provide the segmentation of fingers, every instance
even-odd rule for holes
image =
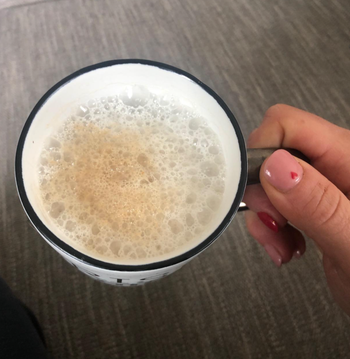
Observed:
[[[314,168],[301,160],[297,160],[287,152],[283,150],[277,150],[263,164],[260,173],[261,183],[273,206],[294,225],[305,232],[309,236],[314,239],[323,252],[339,263],[348,266],[348,258],[350,258],[350,202],[338,188]]]
[[[287,220],[280,214],[272,204],[265,192],[260,184],[253,185],[247,186],[244,196],[243,201],[246,203],[250,210],[256,213],[265,213],[271,217],[277,224],[278,228],[282,228],[287,224]]]
[[[275,105],[268,110],[260,127],[254,131],[249,138],[248,143],[248,147],[256,148],[263,147],[278,147],[293,148],[299,150],[310,158],[312,165],[339,188],[343,193],[350,193],[350,149],[350,131],[335,125],[317,116],[295,108],[285,105]]]
[[[266,226],[263,223],[255,212],[251,211],[245,212],[245,217],[248,230],[253,237],[262,245],[274,263],[279,267],[283,264],[288,262],[294,257],[299,258],[305,251],[305,241],[301,233],[293,227],[289,225],[280,228],[278,232],[273,231]]]
[[[254,238],[262,245],[269,245],[275,248],[276,251],[281,254],[282,263],[287,263],[293,256],[299,258],[305,253],[305,241],[300,232],[293,228],[289,228],[285,229],[287,221],[277,210],[272,204],[265,192],[260,184],[248,186],[243,199],[251,211],[247,212],[246,213],[247,228]],[[276,231],[280,234],[275,235]]]
[[[312,114],[284,105],[276,105],[268,110],[260,127],[253,132],[248,141],[248,147],[286,147],[298,149],[310,158],[313,167],[300,160],[297,161],[285,151],[277,151],[265,161],[261,169],[260,176],[261,183],[266,195],[262,194],[256,189],[248,189],[245,198],[246,204],[256,212],[262,211],[266,213],[278,224],[281,234],[287,226],[287,218],[291,224],[305,231],[307,235],[314,239],[319,248],[341,267],[350,270],[347,258],[350,258],[350,206],[347,195],[350,199],[350,131],[334,125]],[[282,235],[283,246],[278,248],[281,252],[282,260],[287,260],[290,248],[289,241],[286,245]],[[267,227],[263,230],[261,225],[255,225],[265,233],[262,238],[255,232],[252,224],[250,230],[257,241],[267,240]],[[259,216],[246,214],[251,223],[258,220]],[[300,235],[294,234],[296,238],[294,244],[299,243],[305,245],[304,240],[300,241]],[[278,243],[272,238],[276,235],[270,230],[271,240],[276,247]]]

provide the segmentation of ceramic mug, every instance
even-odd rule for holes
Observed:
[[[130,59],[103,62],[81,69],[60,81],[44,94],[30,114],[21,133],[17,148],[15,163],[15,175],[18,193],[24,209],[31,223],[48,244],[56,250],[68,262],[82,272],[93,278],[109,284],[124,286],[139,285],[164,277],[174,272],[187,263],[217,240],[230,223],[238,210],[246,209],[241,204],[246,185],[259,182],[259,169],[262,163],[275,149],[256,149],[247,151],[242,133],[235,117],[223,100],[210,88],[188,73],[172,66],[147,60]],[[67,244],[55,231],[40,202],[38,177],[36,169],[43,143],[60,120],[64,119],[68,110],[75,104],[81,103],[97,96],[107,96],[122,84],[126,86],[130,84],[149,88],[165,90],[195,105],[196,109],[209,123],[220,139],[226,162],[226,181],[223,199],[214,222],[196,244],[162,260],[143,263],[120,264],[103,261],[92,257]],[[301,153],[293,152],[299,157]]]

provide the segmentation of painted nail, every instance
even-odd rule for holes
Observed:
[[[275,248],[274,246],[267,244],[264,247],[265,250],[272,260],[276,265],[277,267],[281,267],[282,263],[282,258],[278,252]]]
[[[302,178],[303,174],[303,170],[301,166],[295,159],[291,154],[284,150],[278,150],[269,157],[264,165],[264,174],[269,183],[279,190],[283,192],[287,191],[295,187],[299,183]]]
[[[296,259],[300,259],[302,255],[300,250],[296,250],[293,254],[293,257]]]
[[[258,212],[257,214],[260,220],[270,229],[275,232],[278,232],[279,228],[277,222],[268,214],[264,212]]]

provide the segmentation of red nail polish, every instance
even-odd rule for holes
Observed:
[[[270,229],[275,232],[278,232],[279,230],[279,228],[277,222],[268,214],[264,212],[258,212],[257,214],[260,220]]]

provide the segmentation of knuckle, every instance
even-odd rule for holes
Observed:
[[[275,120],[279,118],[280,114],[282,111],[284,106],[286,106],[287,105],[280,104],[276,104],[267,109],[264,116],[264,121],[267,120]]]
[[[329,183],[325,185],[318,183],[309,194],[302,208],[301,213],[308,222],[312,221],[318,230],[327,228],[331,228],[334,234],[343,230],[347,223],[346,217],[346,213],[344,210],[344,199],[342,193],[339,191],[334,191],[333,185]]]
[[[276,118],[276,116],[280,111],[281,106],[284,106],[280,104],[276,104],[268,108],[264,116],[264,120],[267,120]]]

